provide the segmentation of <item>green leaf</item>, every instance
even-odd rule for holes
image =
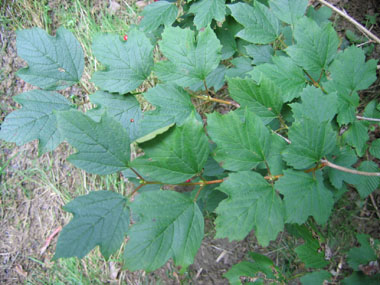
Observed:
[[[173,121],[178,125],[182,125],[187,118],[194,112],[195,114],[195,109],[190,99],[190,94],[180,87],[170,84],[159,84],[154,87],[155,88],[151,88],[144,94],[144,98],[156,107],[159,112],[173,117]]]
[[[66,100],[63,96],[55,92],[51,92],[39,90],[34,90],[12,97],[15,101],[23,106],[23,108],[10,113],[5,119],[1,126],[0,135],[0,139],[10,142],[14,142],[18,145],[22,145],[35,139],[39,139],[39,153],[42,154],[48,151],[54,150],[63,140],[57,129],[57,125],[55,112],[70,109],[70,102]]]
[[[149,32],[154,31],[161,25],[169,26],[176,20],[178,12],[177,6],[173,3],[166,1],[160,0],[162,1],[157,1],[152,3],[144,8],[143,12],[141,14],[143,17],[139,25],[144,31]]]
[[[327,121],[323,122],[319,122],[306,118],[304,120],[295,122],[289,129],[289,138],[292,143],[287,148],[283,153],[283,157],[287,163],[297,169],[305,169],[320,161],[320,159],[332,152],[336,144],[336,134],[331,127],[331,123]]]
[[[325,284],[325,280],[330,281],[332,276],[330,272],[323,270],[319,271],[317,271],[309,273],[308,273],[300,278],[301,283],[307,285],[318,285]]]
[[[354,272],[352,275],[342,280],[342,284],[345,285],[378,285],[379,283],[380,278],[380,274],[377,274],[373,276],[368,276],[363,273],[359,272]]]
[[[250,277],[255,282],[271,279],[277,279],[273,273],[273,269],[274,265],[272,260],[265,256],[251,252],[250,254],[254,261],[255,262],[244,261],[237,264],[231,267],[229,271],[222,276],[228,279],[231,285],[238,285],[242,284],[242,280],[250,281],[249,280]],[[266,276],[263,279],[262,275]]]
[[[308,5],[308,1],[306,0],[273,0],[268,3],[270,3],[270,7],[275,15],[282,21],[288,24],[294,25],[298,19],[302,17],[305,13],[306,9]]]
[[[99,174],[109,174],[124,170],[128,167],[130,156],[130,142],[129,137],[125,129],[115,120],[105,115],[102,116],[101,121],[97,123],[84,114],[78,111],[67,111],[58,113],[58,124],[59,130],[64,138],[74,147],[79,151],[71,156],[67,159],[76,166],[85,170],[90,173]]]
[[[361,198],[365,198],[369,195],[376,189],[377,189],[380,183],[380,177],[378,176],[368,176],[356,175],[356,178],[352,184],[355,185],[355,186],[359,193]],[[363,161],[358,168],[359,171],[370,172],[379,172],[379,168],[377,164],[375,162],[371,161]]]
[[[333,119],[337,112],[338,99],[336,93],[331,93],[327,95],[322,93],[321,89],[311,86],[307,86],[303,91],[301,95],[302,103],[298,103],[290,104],[293,113],[296,120],[301,120],[305,118],[311,119],[317,122],[321,122],[330,121]]]
[[[227,6],[231,11],[233,16],[236,20],[238,22],[244,26],[244,29],[239,32],[236,36],[241,38],[249,42],[257,44],[267,44],[273,42],[278,37],[280,28],[277,18],[272,11],[262,4],[256,1],[255,2],[253,7],[245,3],[238,3]]]
[[[351,93],[353,94],[348,94],[346,90],[340,85],[335,81],[329,81],[324,84],[325,89],[330,93],[336,92],[338,95],[338,113],[337,120],[340,125],[348,124],[354,122],[356,119],[356,109],[359,105],[360,98],[356,92]]]
[[[202,123],[197,120],[194,115],[191,115],[182,126],[176,126],[165,133],[159,136],[154,140],[148,142],[141,145],[145,152],[145,156],[137,158],[132,162],[132,166],[140,173],[148,176],[155,181],[172,184],[180,183],[200,173],[207,160],[209,152],[208,140],[204,132]]]
[[[365,234],[357,234],[357,239],[360,245],[360,247],[351,248],[347,255],[348,261],[349,266],[358,272],[360,264],[361,265],[366,265],[371,261],[376,261],[377,258],[376,253],[369,243],[370,236]]]
[[[355,120],[356,121],[351,124],[348,130],[343,133],[343,140],[349,145],[355,148],[355,150],[358,156],[361,157],[364,155],[367,148],[367,144],[366,143],[369,139],[368,130],[364,122]]]
[[[225,76],[227,69],[226,65],[221,64],[208,75],[206,79],[206,84],[208,88],[208,89],[213,88],[216,93],[218,91],[224,86],[225,82]],[[203,82],[197,82],[199,83],[191,85],[189,88],[194,91],[205,90],[205,87]]]
[[[140,219],[137,223],[133,225],[129,233],[129,240],[127,243],[124,254],[124,261],[125,267],[132,271],[142,269],[149,272],[154,270],[164,265],[169,258],[173,258],[175,264],[180,266],[185,267],[193,263],[196,254],[201,244],[204,233],[204,219],[202,214],[196,203],[184,195],[173,191],[158,191],[150,192],[139,194],[131,206],[133,213],[139,215]]]
[[[269,63],[263,64],[258,66],[254,68],[251,74],[256,81],[260,81],[262,75],[272,80],[282,92],[283,101],[287,102],[299,97],[302,91],[306,84],[305,76],[301,68],[296,65],[290,58],[282,56],[272,56],[273,64]]]
[[[102,91],[98,91],[90,96],[90,101],[94,104],[98,105],[103,113],[105,112],[112,117],[122,125],[127,131],[129,135],[131,142],[135,141],[138,137],[139,127],[140,121],[142,118],[142,114],[139,102],[132,95],[128,95],[124,96],[112,94]]]
[[[138,142],[144,142],[140,139],[159,130],[159,134],[169,129],[173,124],[182,125],[186,119],[190,116],[192,112],[195,112],[195,108],[190,99],[190,94],[188,93],[182,88],[172,84],[159,84],[154,87],[149,89],[148,92],[144,93],[144,98],[157,108],[153,111],[145,112],[139,126],[138,138]]]
[[[322,26],[326,23],[328,22],[332,15],[332,11],[329,7],[325,6],[321,6],[317,9],[314,9],[314,8],[311,4],[308,9],[306,14],[307,16],[308,17],[314,20],[318,25]]]
[[[323,179],[321,172],[319,171],[315,173],[315,177],[311,174],[300,171],[289,170],[285,170],[284,175],[276,182],[275,187],[285,196],[284,201],[287,214],[286,223],[296,223],[300,224],[305,223],[309,216],[313,216],[319,224],[324,224],[329,217],[334,203],[332,193],[324,186]]]
[[[237,43],[235,39],[235,36],[243,27],[238,23],[231,17],[230,16],[226,18],[226,19],[222,26],[223,27],[216,27],[215,31],[217,36],[221,43],[222,47],[221,54],[222,52],[221,59],[223,60],[227,59],[233,56],[238,50]]]
[[[153,66],[153,46],[143,32],[135,30],[131,30],[128,35],[128,41],[122,42],[118,35],[107,34],[99,35],[94,39],[92,49],[97,59],[103,64],[107,66],[106,71],[98,71],[94,73],[92,79],[95,84],[104,90],[111,92],[116,92],[122,94],[132,91],[139,87],[150,74]]]
[[[43,30],[39,28],[28,29],[17,31],[17,54],[28,63],[28,67],[18,70],[17,75],[27,82],[43,89],[52,90],[58,90],[66,88],[78,82],[82,75],[84,68],[84,58],[83,51],[80,44],[72,33],[62,27],[57,30],[55,37],[50,36]]]
[[[321,251],[321,247],[317,239],[313,239],[307,241],[302,245],[295,248],[295,252],[296,252],[300,260],[304,263],[307,268],[322,268],[328,265],[330,263],[329,262],[325,260],[325,252]],[[323,283],[319,283],[317,284],[321,284]]]
[[[331,78],[335,81],[335,85],[337,86],[337,90],[342,91],[346,94],[351,94],[356,91],[366,89],[376,80],[376,71],[377,61],[372,59],[366,62],[365,61],[365,55],[362,49],[358,48],[354,46],[351,46],[340,53],[332,63],[329,68]]]
[[[248,77],[249,72],[251,71],[253,67],[251,64],[251,60],[247,57],[246,57],[240,56],[242,57],[237,57],[233,58],[230,63],[234,66],[227,69],[225,76],[228,77],[237,77],[244,78]]]
[[[208,133],[213,141],[217,144],[214,159],[219,162],[224,169],[235,171],[242,171],[256,167],[261,162],[265,161],[270,152],[271,138],[269,131],[264,125],[260,118],[247,110],[245,111],[245,120],[243,123],[239,116],[233,112],[231,112],[223,116],[218,113],[214,113],[208,116]]]
[[[377,139],[373,141],[369,150],[370,154],[375,157],[379,159],[380,159],[380,139]]]
[[[272,46],[270,45],[256,45],[250,44],[252,45],[245,46],[246,51],[249,56],[253,58],[252,64],[257,65],[265,63],[272,63],[272,57],[274,54],[274,50]]]
[[[63,208],[74,215],[73,219],[63,229],[59,236],[54,259],[77,256],[81,258],[98,245],[103,256],[107,259],[120,248],[129,227],[129,211],[126,205],[128,201],[122,195],[109,191],[93,191],[86,195],[77,197]]]
[[[358,158],[355,153],[353,149],[347,146],[346,146],[337,153],[334,153],[335,158],[328,159],[335,164],[348,168],[353,169],[351,166],[357,162]],[[328,168],[327,171],[329,179],[331,183],[335,188],[340,189],[343,187],[343,180],[351,184],[357,181],[357,175],[355,175],[345,172],[332,168]]]
[[[155,71],[158,77],[163,81],[175,83],[183,87],[188,87],[194,84],[204,81],[213,70],[218,67],[221,57],[220,53],[221,49],[221,45],[214,32],[209,26],[202,31],[199,31],[196,39],[193,31],[189,29],[182,29],[178,27],[166,27],[162,35],[162,39],[159,44],[162,53],[170,61],[162,61],[155,65]]]
[[[263,120],[264,124],[271,122],[272,120],[280,115],[283,103],[280,93],[280,91],[273,83],[273,82],[267,79],[263,79],[259,85],[254,80],[250,79],[233,78],[228,80],[228,84],[229,88],[230,96],[240,104],[242,108],[247,107],[250,111],[258,116]]]
[[[221,202],[215,211],[219,215],[215,221],[216,227],[216,238],[222,238],[227,237],[231,240],[241,240],[247,236],[250,231],[254,228],[259,244],[266,246],[277,237],[278,233],[283,230],[284,224],[284,209],[282,201],[271,184],[269,184],[260,174],[253,172],[239,172],[230,174],[227,180],[224,181],[218,189],[230,196]]]
[[[296,40],[297,44],[287,48],[286,51],[295,62],[309,72],[315,72],[319,74],[322,70],[326,70],[328,65],[335,57],[339,43],[339,39],[334,29],[330,23],[321,28],[312,20],[308,18],[303,18],[296,23],[294,31],[294,37]]]
[[[221,23],[225,18],[226,10],[225,0],[202,0],[191,5],[189,12],[195,14],[194,23],[198,29],[204,28],[210,25],[212,18]]]

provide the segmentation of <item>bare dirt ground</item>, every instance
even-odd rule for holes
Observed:
[[[74,189],[78,187],[86,187],[86,175],[65,162],[68,150],[66,145],[61,146],[51,154],[46,154],[38,158],[37,153],[37,144],[33,142],[19,148],[12,144],[0,143],[0,164],[10,161],[4,173],[0,175],[0,182],[13,187],[1,187],[0,198],[0,284],[19,284],[28,281],[38,283],[49,275],[53,265],[52,260],[56,239],[54,238],[49,248],[43,254],[41,251],[47,238],[57,228],[66,224],[70,218],[61,208],[71,198],[65,189]],[[286,235],[282,235],[266,249],[259,248],[252,234],[240,242],[230,242],[224,239],[213,240],[213,231],[209,229],[194,263],[190,268],[188,277],[181,276],[171,262],[155,272],[147,274],[140,272],[132,273],[120,270],[120,265],[112,262],[99,261],[103,280],[94,280],[94,283],[137,284],[147,281],[154,285],[157,279],[167,284],[191,283],[196,284],[225,284],[229,283],[222,276],[230,267],[243,259],[249,251],[268,253],[280,265],[284,258],[276,248],[286,245]],[[15,72],[25,64],[17,57],[15,43],[15,33],[2,26],[0,38],[1,49],[0,70],[0,123],[5,116],[17,107],[11,97],[33,88],[16,77]],[[380,3],[376,0],[336,0],[331,2],[343,8],[358,21],[365,22],[365,15],[373,15],[380,12]],[[370,201],[365,201],[359,214],[362,219],[352,222],[352,226],[359,228],[375,237],[380,238],[379,220],[373,217],[374,210]],[[348,28],[357,32],[353,26],[340,18],[337,21],[338,32],[342,33]],[[359,207],[355,201],[359,198],[352,190],[345,198],[353,202],[343,207]],[[86,277],[88,265],[87,261],[80,263]],[[378,59],[380,55],[380,48],[378,45],[372,56]],[[346,217],[337,214],[335,223],[341,223]],[[378,192],[374,195],[376,204],[380,208],[380,196]],[[372,32],[380,36],[380,26],[379,22]],[[94,1],[106,6],[107,1]],[[58,1],[51,1],[53,7]],[[206,227],[212,229],[211,224]]]

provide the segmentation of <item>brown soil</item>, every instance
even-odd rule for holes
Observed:
[[[1,284],[18,284],[28,281],[35,283],[52,268],[52,259],[56,238],[46,252],[40,253],[47,237],[58,227],[67,223],[70,218],[61,208],[70,198],[70,193],[60,193],[60,189],[74,189],[80,186],[85,176],[65,161],[67,146],[63,145],[51,154],[46,154],[39,158],[37,156],[37,146],[35,142],[19,147],[10,144],[0,143],[0,165],[13,158],[0,179],[0,183],[5,182],[13,188],[3,187],[0,196],[0,280]],[[120,272],[119,264],[99,260],[106,279],[93,282],[100,283],[139,284],[146,281],[154,285],[158,279],[167,284],[189,283],[194,284],[229,284],[222,276],[231,266],[244,259],[248,251],[263,252],[275,251],[269,255],[280,266],[284,260],[280,252],[274,250],[278,247],[283,247],[287,235],[281,235],[271,248],[262,249],[256,243],[252,233],[241,242],[230,242],[224,239],[213,240],[211,220],[206,220],[208,224],[205,238],[193,264],[189,269],[188,276],[181,276],[171,262],[155,272],[147,274],[140,272],[133,273],[126,271]],[[17,107],[11,97],[33,88],[15,76],[15,72],[25,64],[16,56],[15,33],[2,26],[0,38],[1,42],[0,79],[0,123],[5,116]],[[345,8],[350,15],[361,22],[365,21],[365,15],[369,14],[380,13],[380,2],[376,0],[363,1],[359,0],[336,0],[331,2]],[[360,216],[364,218],[353,223],[374,237],[380,237],[378,220],[373,215],[374,211],[371,201],[366,201]],[[346,29],[357,30],[340,17],[338,23],[338,31],[342,32]],[[380,45],[377,45],[372,57],[380,58]],[[353,201],[349,207],[358,207],[355,203],[358,195],[350,194]],[[375,34],[380,35],[380,27],[379,23],[372,28]],[[104,6],[108,1],[100,1],[93,5]],[[380,195],[374,195],[378,206],[380,206]],[[58,1],[49,1],[54,8]],[[368,218],[372,218],[372,222],[361,222]],[[346,219],[338,215],[336,219]],[[72,92],[78,93],[74,86]],[[60,5],[66,1],[59,1]]]

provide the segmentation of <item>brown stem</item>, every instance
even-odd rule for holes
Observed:
[[[266,166],[269,176],[272,177],[272,175],[268,164],[266,160],[264,162]]]
[[[307,76],[312,82],[315,87],[320,88],[323,92],[323,93],[327,94],[327,92],[318,82],[313,79],[309,73],[305,70],[303,70],[304,72]]]
[[[140,180],[142,180],[146,182],[145,180],[136,170],[131,167],[130,168],[136,175]]]
[[[146,184],[141,184],[133,190],[133,192],[128,196],[131,197],[140,189],[147,184],[145,183]]]
[[[322,159],[321,162],[323,164],[326,166],[339,170],[345,172],[358,175],[369,176],[375,176],[380,177],[380,172],[366,172],[353,169],[351,169],[337,165],[325,159]]]
[[[283,176],[282,174],[278,175],[270,176],[265,176],[264,179],[271,181],[275,181],[279,179],[279,178]]]
[[[206,184],[202,184],[199,189],[194,198],[193,201],[196,202],[198,197],[200,193],[203,189],[205,185]]]
[[[196,98],[203,100],[207,102],[211,102],[209,101],[220,103],[234,106],[238,108],[241,106],[238,103],[231,101],[224,100],[220,99],[214,98],[208,95],[207,96],[203,95],[195,95]]]

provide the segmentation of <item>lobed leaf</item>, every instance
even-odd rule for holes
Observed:
[[[270,6],[271,9],[276,16],[282,21],[288,24],[294,25],[300,17],[301,18],[305,14],[307,6],[308,6],[308,1],[306,0],[273,0],[269,2]]]
[[[272,63],[272,57],[274,54],[274,50],[272,46],[270,45],[256,45],[253,44],[245,46],[245,47],[247,54],[248,55],[253,58],[253,59],[252,63],[256,65],[267,63]]]
[[[139,127],[141,120],[143,116],[139,102],[135,98],[134,96],[130,95],[123,96],[109,93],[104,91],[98,91],[90,96],[90,101],[94,104],[98,105],[96,121],[100,121],[102,113],[106,113],[120,123],[126,130],[129,136],[131,142],[135,141],[139,136],[140,129]],[[94,120],[96,119],[92,117]]]
[[[124,170],[128,167],[130,156],[130,142],[129,137],[125,129],[114,119],[107,116],[106,114],[102,116],[100,122],[95,122],[84,114],[78,111],[67,111],[58,113],[58,124],[59,130],[63,137],[74,147],[79,151],[71,156],[67,159],[76,166],[85,170],[90,173],[99,174],[109,174]]]
[[[334,158],[328,159],[332,162],[340,166],[352,169],[352,165],[356,163],[358,159],[353,149],[347,146],[341,149],[340,149],[338,153],[334,152]],[[358,177],[355,175],[332,168],[328,168],[327,171],[328,176],[331,183],[335,188],[340,189],[343,187],[343,181],[348,182],[346,183],[352,184],[356,182]]]
[[[380,177],[376,176],[367,176],[357,175],[356,179],[353,179],[352,184],[356,186],[355,187],[359,193],[361,198],[365,198],[369,195],[375,190],[377,189],[380,184]],[[370,172],[379,172],[379,165],[372,161],[363,161],[358,168],[359,171]]]
[[[226,10],[225,0],[202,0],[195,3],[190,6],[189,13],[195,14],[194,21],[195,26],[196,25],[197,29],[205,28],[211,24],[212,18],[221,23],[225,18]]]
[[[10,113],[5,119],[1,126],[0,135],[0,139],[10,142],[14,142],[18,145],[22,145],[35,139],[39,139],[39,154],[54,150],[62,141],[63,139],[57,128],[56,113],[57,112],[70,109],[71,103],[64,97],[56,92],[52,92],[39,90],[34,90],[12,97],[15,101],[23,106],[23,108]]]
[[[238,3],[230,5],[227,5],[236,21],[243,25],[244,29],[238,32],[236,36],[241,38],[249,42],[257,44],[267,44],[273,42],[279,36],[280,32],[279,33],[280,28],[279,23],[276,17],[271,10],[269,10],[266,6],[262,4],[255,0],[253,8],[251,5],[244,3]]]
[[[337,113],[338,99],[336,93],[331,93],[327,95],[322,93],[321,89],[312,86],[308,86],[302,91],[301,95],[302,103],[298,103],[290,104],[293,113],[296,120],[301,120],[305,118],[313,120],[317,122],[322,122],[331,121]]]
[[[193,263],[196,254],[201,244],[204,233],[204,218],[197,204],[189,198],[182,194],[172,191],[160,191],[146,192],[139,195],[131,206],[133,213],[140,217],[139,221],[133,225],[129,233],[129,239],[126,246],[124,254],[124,263],[125,267],[132,271],[142,269],[148,271],[152,271],[160,267],[166,263],[169,258],[173,258],[175,264],[181,266],[186,267]]]
[[[129,228],[129,211],[126,198],[119,194],[109,191],[93,191],[86,195],[80,196],[65,205],[64,209],[74,215],[73,219],[63,229],[59,236],[54,259],[76,256],[82,258],[95,247],[98,245],[103,256],[107,259],[115,252],[119,249]]]
[[[25,81],[31,84],[47,90],[58,90],[66,88],[80,81],[84,68],[84,58],[83,51],[80,44],[70,31],[60,27],[57,31],[55,37],[50,36],[43,30],[39,28],[26,29],[17,31],[17,54],[28,63],[28,67],[18,70],[17,75]]]
[[[271,139],[269,131],[264,125],[260,118],[247,110],[246,111],[244,116],[246,121],[242,121],[238,115],[233,112],[231,112],[226,115],[222,115],[215,113],[208,115],[208,125],[207,130],[211,138],[217,145],[214,158],[219,162],[224,169],[235,171],[242,171],[256,167],[260,162],[264,162],[268,156],[270,152]]]
[[[165,0],[160,0],[162,1],[157,1],[152,3],[145,7],[141,14],[143,17],[139,25],[144,31],[149,32],[155,31],[160,25],[170,26],[177,18],[178,10],[177,6],[173,3]]]
[[[316,22],[308,18],[303,18],[296,23],[294,31],[294,37],[296,41],[296,45],[289,46],[286,51],[289,55],[296,63],[307,71],[314,72],[319,75],[322,70],[326,70],[328,66],[335,56],[339,45],[339,39],[336,32],[330,23],[322,27],[319,27]]]
[[[145,157],[139,157],[132,162],[132,167],[136,168],[137,171],[143,175],[149,176],[151,179],[165,183],[172,184],[180,183],[200,173],[207,160],[209,152],[209,148],[208,141],[203,129],[203,124],[196,119],[195,115],[191,115],[182,126],[176,126],[165,133],[159,136],[154,140],[144,143],[142,147],[145,153]]]
[[[260,82],[262,77],[266,77],[273,81],[273,82],[282,92],[282,97],[284,102],[292,101],[295,98],[299,97],[303,89],[306,85],[306,81],[304,73],[301,68],[296,65],[290,58],[282,56],[273,56],[272,59],[273,63],[266,63],[255,67],[251,73],[252,77],[258,82]]]
[[[269,123],[280,115],[283,103],[280,91],[273,83],[273,82],[265,78],[258,85],[254,80],[250,79],[230,78],[228,81],[230,96],[239,103],[242,108],[247,107],[247,109],[261,118],[265,124]]]
[[[251,252],[250,255],[253,258],[254,262],[244,261],[234,265],[230,268],[228,272],[222,275],[228,279],[231,285],[238,285],[242,284],[242,280],[246,278],[246,279],[251,278],[257,282],[264,281],[268,281],[268,279],[277,279],[273,273],[274,269],[273,268],[277,269],[274,265],[272,260],[267,257],[266,256]]]
[[[221,59],[223,60],[227,59],[231,57],[237,52],[238,52],[238,47],[237,43],[235,39],[235,36],[243,27],[238,23],[231,17],[226,17],[226,18],[222,26],[223,27],[216,27],[215,31],[218,38],[219,39],[222,46],[221,55]]]
[[[107,34],[99,35],[94,38],[92,48],[95,55],[98,60],[108,68],[104,71],[96,71],[93,75],[92,79],[94,83],[102,89],[111,92],[116,92],[121,94],[125,94],[138,88],[150,74],[153,66],[153,46],[143,32],[136,30],[131,30],[128,35],[128,41],[122,43],[118,35]]]
[[[226,181],[224,181],[218,189],[228,195],[228,198],[224,200],[220,203],[215,211],[219,215],[215,221],[216,227],[216,238],[222,238],[227,237],[231,240],[241,240],[247,236],[250,231],[254,228],[256,237],[261,245],[267,246],[271,240],[275,239],[284,226],[284,207],[281,199],[276,192],[272,185],[267,182],[262,176],[254,172],[240,172],[236,173],[231,173]]]
[[[204,81],[213,70],[218,67],[221,57],[220,53],[221,49],[220,43],[212,29],[208,27],[199,32],[196,39],[194,32],[189,29],[182,29],[178,27],[166,27],[162,35],[162,39],[159,44],[161,52],[167,57],[169,61],[164,61],[160,62],[155,65],[155,71],[157,75],[161,80],[177,84],[183,87],[188,87],[194,84],[198,84]]]
[[[371,144],[371,146],[369,150],[370,154],[379,159],[380,159],[380,139],[378,139],[374,140]]]
[[[376,71],[377,61],[373,59],[365,62],[365,55],[363,50],[354,46],[351,46],[340,53],[331,64],[328,69],[330,71],[332,80],[334,80],[334,85],[339,94],[344,93],[342,94],[350,95],[354,92],[368,88],[376,79]]]
[[[361,157],[364,155],[367,148],[367,146],[366,142],[369,140],[368,129],[365,122],[360,121],[356,120],[350,125],[349,129],[344,132],[342,136],[344,141],[345,142],[349,145],[355,148],[355,150],[358,156]]]
[[[331,273],[325,270],[320,270],[322,271],[316,271],[309,273],[306,274],[300,278],[301,283],[304,284],[317,285],[326,283],[324,282],[326,281],[330,281],[332,276]]]
[[[336,134],[333,130],[329,121],[320,122],[307,118],[306,118],[301,121],[296,121],[289,129],[289,138],[292,143],[287,148],[283,153],[283,157],[287,163],[297,169],[305,169],[320,161],[320,159],[332,152],[336,144]]]
[[[182,125],[192,112],[196,112],[195,108],[190,99],[190,94],[180,87],[173,84],[159,84],[154,87],[149,89],[148,92],[144,93],[144,98],[149,102],[154,105],[156,109],[153,111],[144,112],[143,117],[139,125],[139,130],[137,135],[138,139],[138,142],[142,142],[147,141],[147,135],[151,134],[158,130],[162,130],[158,133],[162,133],[167,130],[174,124]]]
[[[360,247],[351,248],[347,255],[348,263],[350,267],[357,271],[360,270],[360,266],[367,265],[370,261],[374,261],[378,259],[377,258],[375,250],[371,247],[370,242],[370,236],[365,234],[358,234],[356,235],[359,245],[360,243]]]
[[[316,172],[315,177],[311,174],[300,171],[295,171],[289,169],[284,171],[284,176],[279,179],[274,186],[284,195],[284,200],[286,211],[286,223],[296,223],[300,224],[305,223],[309,216],[313,216],[318,224],[323,224],[328,220],[334,203],[332,193],[324,186],[323,179],[321,172]]]

